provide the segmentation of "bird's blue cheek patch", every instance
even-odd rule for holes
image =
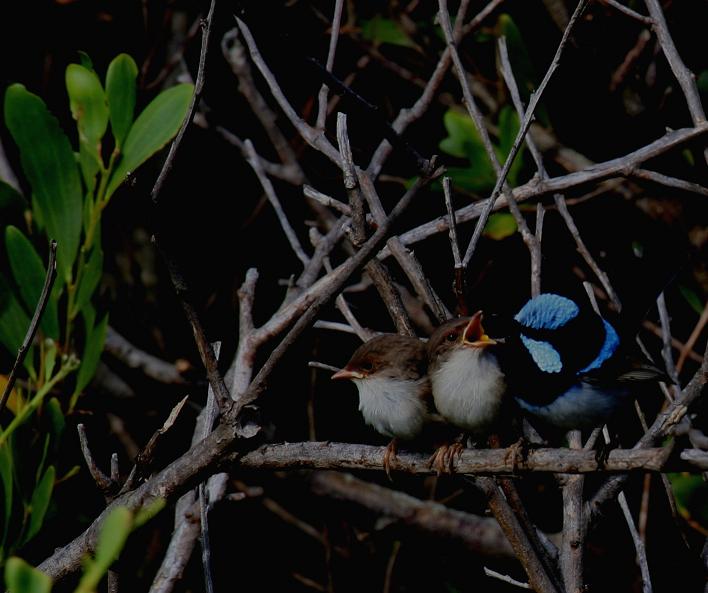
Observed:
[[[547,342],[534,340],[522,335],[521,339],[536,364],[541,371],[549,373],[560,373],[563,367],[560,355],[551,344]]]
[[[524,305],[515,317],[516,321],[527,327],[535,329],[547,329],[552,330],[563,326],[579,314],[579,307],[571,300],[567,298],[556,294],[549,293],[545,293],[533,298]]]
[[[599,368],[606,360],[612,356],[619,345],[619,337],[612,325],[603,319],[603,323],[605,328],[605,339],[602,347],[597,357],[586,367],[578,373],[586,373],[592,370]]]

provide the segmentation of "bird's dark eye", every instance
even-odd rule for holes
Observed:
[[[369,371],[370,371],[373,369],[373,365],[372,361],[366,361],[361,364],[361,366],[362,370]]]
[[[451,342],[455,341],[457,337],[456,334],[457,333],[451,332],[446,336],[446,340],[450,342]]]

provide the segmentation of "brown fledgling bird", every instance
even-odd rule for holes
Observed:
[[[438,327],[428,340],[428,370],[435,407],[444,420],[467,433],[475,440],[486,438],[493,432],[502,413],[507,388],[505,378],[494,353],[497,342],[485,334],[482,324],[482,311],[470,317],[458,318],[447,322]],[[431,464],[439,472],[451,467],[454,455],[462,452],[463,447],[459,441],[457,443],[444,445],[438,449],[431,459]]]
[[[359,408],[366,423],[370,425],[379,433],[392,439],[387,447],[384,457],[384,467],[390,479],[390,465],[397,452],[398,441],[412,441],[419,437],[428,423],[435,421],[435,415],[433,411],[430,384],[426,373],[427,360],[425,343],[417,338],[388,334],[375,337],[361,345],[354,353],[345,367],[333,375],[331,379],[351,379],[357,387],[359,395]]]

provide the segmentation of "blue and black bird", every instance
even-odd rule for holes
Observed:
[[[545,293],[531,299],[518,311],[503,337],[503,346],[496,351],[508,386],[508,392],[536,425],[565,430],[589,428],[602,425],[629,402],[640,384],[665,379],[665,374],[647,360],[636,355],[630,344],[634,340],[622,339],[614,327],[593,310],[589,303],[582,307],[569,298],[551,293]],[[501,337],[488,330],[492,338]]]

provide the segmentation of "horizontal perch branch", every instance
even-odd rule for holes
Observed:
[[[554,449],[544,448],[530,450],[525,459],[521,459],[510,449],[466,449],[455,463],[455,472],[461,474],[507,474],[531,471],[541,472],[572,473],[644,471],[701,471],[698,467],[671,455],[672,446],[660,448],[638,449],[614,449],[604,464],[599,464],[594,451],[588,451],[563,448]],[[294,469],[299,468],[353,470],[382,470],[385,448],[369,445],[326,442],[298,442],[296,443],[268,444],[237,458],[237,463],[243,467],[270,469]],[[400,451],[392,465],[393,470],[407,473],[426,474],[435,473],[428,465],[429,454]]]

